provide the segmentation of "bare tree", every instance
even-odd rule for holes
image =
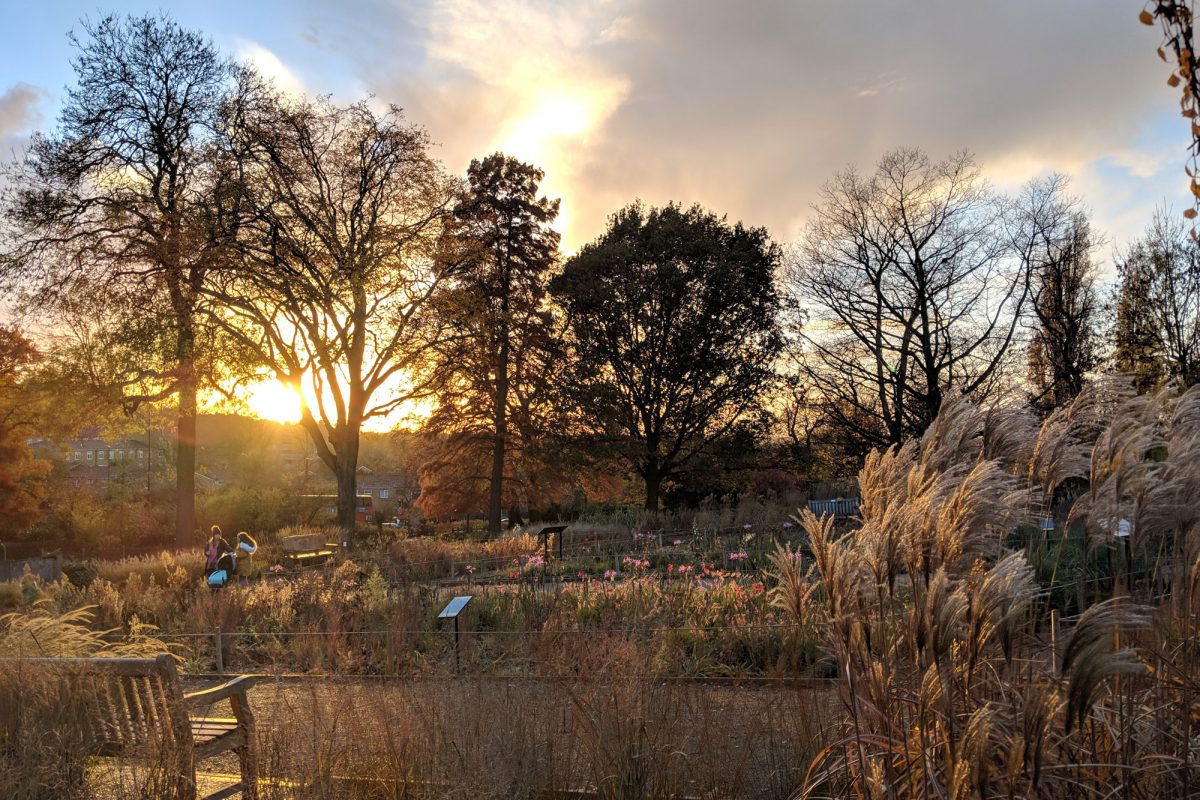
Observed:
[[[3,206],[8,225],[3,267],[5,280],[24,291],[26,305],[47,311],[100,308],[115,325],[107,334],[129,357],[119,364],[108,358],[109,372],[98,377],[129,409],[145,402],[177,398],[176,542],[189,542],[194,532],[195,425],[204,356],[200,289],[222,253],[223,183],[211,160],[220,106],[239,84],[238,73],[205,37],[182,28],[166,17],[104,17],[96,23],[83,22],[83,37],[72,36],[76,84],[68,90],[57,132],[35,137],[24,163],[13,168]]]
[[[215,321],[238,350],[248,370],[268,373],[301,394],[301,423],[337,481],[339,525],[348,532],[354,528],[360,431],[364,425],[432,395],[428,364],[432,347],[444,333],[444,323],[429,311],[447,273],[438,255],[446,212],[456,188],[429,155],[425,131],[406,122],[397,108],[376,115],[365,102],[339,108],[326,101],[295,101],[274,97],[244,111],[231,130],[231,161],[239,164],[242,176],[236,259],[203,290],[220,306]]]
[[[803,372],[817,390],[828,425],[867,446],[887,446],[926,430],[949,393],[988,395],[1002,375],[1031,287],[1027,258],[1014,238],[1005,203],[988,189],[970,155],[963,153],[936,163],[916,149],[899,149],[884,156],[871,176],[849,169],[837,175],[824,187],[790,275],[794,291],[810,317],[798,340]]]
[[[1096,323],[1100,304],[1095,284],[1097,270],[1091,256],[1098,245],[1086,215],[1077,200],[1065,194],[1067,179],[1059,174],[1029,184],[1015,206],[1021,243],[1030,263],[1033,285],[1030,307],[1034,327],[1028,347],[1028,372],[1032,405],[1045,413],[1072,401],[1084,387],[1087,373],[1099,363],[1100,337]]]

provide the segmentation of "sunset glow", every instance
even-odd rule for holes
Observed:
[[[300,399],[297,393],[273,378],[254,385],[249,390],[246,402],[250,413],[254,416],[267,420],[288,424],[300,422]]]

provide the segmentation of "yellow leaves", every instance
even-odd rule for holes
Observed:
[[[1154,20],[1153,16],[1150,12],[1146,10],[1142,10],[1139,15],[1139,19],[1142,23],[1142,24],[1150,26],[1154,24]]]
[[[1172,73],[1167,82],[1169,86],[1173,87],[1177,87],[1181,82],[1179,75]]]
[[[1194,196],[1200,199],[1200,185],[1194,179],[1190,184],[1190,189]]]

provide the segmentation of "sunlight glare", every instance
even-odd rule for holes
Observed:
[[[560,93],[553,93],[541,100],[529,113],[513,122],[509,130],[502,149],[518,157],[528,159],[544,158],[546,145],[550,140],[581,135],[591,127],[595,115],[590,103],[583,97]]]
[[[286,424],[295,423],[300,420],[300,400],[297,393],[273,378],[256,384],[249,389],[247,403],[250,411],[255,417]]]

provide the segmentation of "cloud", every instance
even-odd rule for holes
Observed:
[[[255,42],[238,37],[235,46],[235,55],[240,61],[248,62],[262,75],[272,80],[279,89],[289,95],[302,95],[305,91],[304,83],[274,52]]]
[[[39,105],[46,97],[45,91],[28,83],[18,82],[0,94],[0,146],[3,150],[3,157],[8,158],[10,150],[22,146],[28,140],[28,136],[40,123],[42,119]]]
[[[424,33],[425,73],[443,77],[444,85],[429,93],[417,92],[416,106],[417,120],[428,124],[436,139],[445,136],[445,156],[454,166],[497,149],[541,165],[547,174],[543,189],[549,194],[568,196],[580,180],[576,169],[578,150],[591,146],[594,135],[626,98],[630,82],[601,56],[606,44],[622,39],[619,20],[611,18],[613,3],[597,2],[571,4],[456,0],[435,5],[418,22]],[[576,223],[566,202],[558,224],[570,242]]]
[[[964,3],[959,0],[877,0],[867,3],[821,0],[743,4],[698,0],[589,0],[568,4],[539,0],[414,2],[370,5],[371,20],[322,18],[320,44],[340,51],[354,66],[360,82],[383,101],[400,103],[442,143],[441,156],[455,170],[498,147],[535,161],[547,170],[546,190],[563,196],[565,246],[570,250],[600,233],[610,212],[631,200],[699,202],[751,224],[765,224],[781,241],[798,238],[821,183],[847,164],[868,169],[885,151],[900,145],[920,146],[938,159],[961,149],[972,150],[997,185],[1014,186],[1046,170],[1065,170],[1098,192],[1096,180],[1117,181],[1133,206],[1178,190],[1170,169],[1187,139],[1186,123],[1176,118],[1166,146],[1137,144],[1147,127],[1178,106],[1155,51],[1158,33],[1139,24],[1126,5],[1079,0]],[[1116,209],[1101,203],[1096,224],[1129,223]],[[397,31],[393,42],[377,31]]]

